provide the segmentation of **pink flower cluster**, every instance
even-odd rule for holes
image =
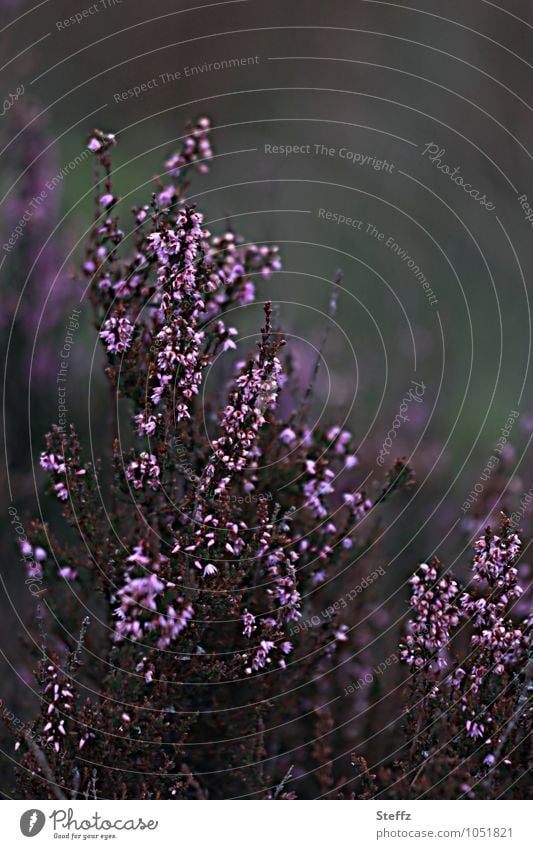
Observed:
[[[458,585],[453,578],[439,574],[438,563],[433,565],[421,564],[419,572],[410,579],[412,588],[411,603],[415,616],[409,623],[410,630],[401,649],[401,657],[407,663],[419,669],[428,665],[432,668],[435,663],[438,668],[446,666],[446,653],[453,630],[459,623],[461,616],[458,594]]]
[[[128,481],[132,484],[135,489],[141,489],[146,485],[153,489],[157,489],[160,484],[160,468],[156,456],[147,452],[141,452],[137,460],[132,460],[126,467],[125,473]]]
[[[178,607],[169,604],[164,612],[160,611],[158,606],[159,598],[164,591],[174,587],[172,583],[162,581],[154,573],[143,577],[128,579],[123,587],[116,593],[120,604],[115,610],[116,621],[115,626],[115,641],[119,642],[127,638],[136,642],[152,633],[156,634],[158,648],[163,649],[169,646],[187,625],[194,612],[191,604],[184,604],[184,598],[177,596],[174,602]]]
[[[178,421],[190,417],[190,401],[199,391],[203,371],[211,359],[205,350],[205,331],[200,328],[201,319],[206,312],[206,300],[220,285],[220,279],[206,260],[209,232],[202,229],[203,216],[190,207],[180,206],[171,226],[164,226],[148,236],[148,253],[156,262],[158,291],[161,295],[160,307],[154,311],[155,324],[151,348],[156,351],[156,372],[152,380],[151,401],[155,407],[159,404],[167,388],[171,386],[178,397],[176,416]],[[215,326],[215,335],[224,350],[234,345],[230,338],[237,333],[234,328],[226,328],[223,321],[218,320]]]
[[[209,134],[211,127],[211,121],[206,117],[202,117],[197,121],[196,125],[189,127],[189,134],[184,140],[181,150],[169,158],[165,163],[166,168],[173,177],[180,177],[183,169],[188,166],[194,165],[200,173],[206,173],[208,170],[207,162],[211,159],[213,155],[209,139]]]
[[[222,235],[213,237],[208,253],[208,260],[212,265],[218,279],[223,286],[218,289],[209,308],[209,315],[219,310],[229,301],[243,305],[254,301],[255,295],[255,286],[251,277],[258,274],[264,279],[269,279],[272,274],[282,268],[277,246],[267,245],[245,244],[243,239],[229,230]]]
[[[463,710],[470,712],[468,705],[468,695],[479,693],[492,676],[502,676],[511,670],[526,657],[528,622],[516,623],[507,614],[508,607],[522,595],[522,589],[518,582],[518,573],[516,562],[520,552],[521,540],[510,528],[508,521],[503,521],[500,535],[492,534],[489,527],[484,536],[476,541],[473,562],[473,579],[476,585],[485,587],[484,595],[476,596],[472,593],[464,593],[460,601],[465,614],[472,619],[474,629],[470,639],[471,651],[469,662],[455,671],[451,684],[460,691]],[[484,725],[469,718],[466,723],[469,736],[482,736],[485,730]],[[485,725],[493,725],[494,719],[488,710],[485,717]]]
[[[265,346],[256,357],[254,361],[248,364],[244,371],[235,381],[235,388],[223,413],[221,423],[222,435],[213,442],[214,455],[226,472],[230,473],[245,469],[253,453],[257,457],[257,440],[260,429],[266,420],[265,415],[266,409],[275,405],[278,391],[278,377],[281,371],[281,364],[275,352],[276,346]],[[211,462],[206,471],[206,478],[209,482],[215,476],[215,465]],[[216,492],[222,492],[230,478],[226,477],[220,482]]]
[[[285,661],[282,656],[289,654],[292,650],[292,644],[288,641],[284,641],[277,645],[273,640],[263,639],[255,651],[250,664],[245,669],[246,674],[250,675],[255,671],[263,669],[272,662],[271,653],[275,650],[280,650],[282,654],[279,664],[280,668],[285,668]]]
[[[67,465],[63,455],[52,451],[41,452],[40,459],[40,464],[42,468],[53,473],[53,479],[52,490],[58,499],[65,501],[69,498],[69,492],[67,484]],[[86,475],[86,468],[77,468],[71,457],[68,466],[70,472],[79,477]]]
[[[47,711],[47,721],[42,731],[47,734],[46,742],[52,745],[55,751],[59,753],[62,740],[68,735],[65,726],[66,719],[71,716],[74,708],[74,692],[69,682],[55,665],[51,664],[46,667],[47,679],[44,689],[45,698],[49,699]]]
[[[293,551],[286,553],[282,549],[271,554],[267,557],[268,571],[274,587],[268,590],[269,595],[273,596],[279,604],[278,613],[279,624],[287,623],[300,618],[301,595],[297,587],[297,578],[295,564],[298,559],[298,554]]]
[[[104,322],[103,329],[99,334],[109,353],[113,354],[126,352],[131,344],[133,333],[133,327],[127,316],[111,316]]]
[[[465,656],[446,677],[443,682],[451,691],[456,706],[463,716],[466,735],[471,738],[483,738],[486,745],[498,748],[498,700],[488,695],[493,687],[507,675],[512,678],[527,659],[529,621],[517,623],[508,616],[509,606],[523,594],[518,581],[517,561],[522,543],[506,518],[502,517],[500,533],[495,535],[490,528],[474,544],[472,588],[460,593],[455,579],[440,574],[438,564],[430,566],[424,564],[411,581],[412,589],[411,604],[415,614],[408,626],[409,632],[401,647],[401,658],[417,670],[424,668],[434,669],[435,655],[438,669],[446,664],[445,653],[449,652],[455,629],[459,623],[469,626],[469,645]],[[440,693],[440,685],[437,681],[432,691],[433,698]],[[494,762],[494,755],[488,755],[484,764],[489,765]]]

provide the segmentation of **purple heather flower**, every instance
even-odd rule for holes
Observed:
[[[61,473],[65,472],[65,466],[64,457],[61,455],[57,455],[47,452],[42,452],[40,456],[40,463],[41,467],[47,470],[56,472],[57,473]]]
[[[150,563],[150,558],[145,555],[143,547],[139,545],[134,546],[133,553],[127,557],[127,562],[136,564],[144,566]]]
[[[281,431],[280,436],[281,441],[286,444],[290,444],[295,441],[296,437],[296,433],[290,427],[286,427]]]
[[[68,499],[68,490],[64,482],[58,482],[57,484],[53,485],[53,489],[59,499],[64,501]]]
[[[248,611],[246,609],[242,617],[244,626],[243,634],[248,637],[251,637],[253,632],[256,628],[255,621],[256,623],[255,616]]]
[[[437,668],[446,663],[445,651],[449,643],[453,628],[459,623],[461,615],[458,604],[458,585],[454,579],[444,575],[439,575],[439,567],[436,561],[434,565],[422,564],[418,572],[410,580],[412,588],[411,605],[416,617],[409,622],[410,630],[401,649],[401,656],[404,661],[418,668],[431,664],[436,652]]]
[[[173,176],[179,176],[182,169],[189,165],[194,165],[198,171],[205,174],[208,170],[207,162],[212,158],[212,152],[208,137],[208,134],[211,128],[210,120],[204,117],[199,119],[194,127],[190,126],[190,135],[184,139],[181,151],[175,154],[165,162],[165,166]]]
[[[483,737],[484,733],[484,725],[475,721],[467,720],[465,725],[467,733],[470,737]]]
[[[158,578],[155,574],[139,578],[130,578],[117,594],[120,604],[115,610],[116,617],[114,639],[118,642],[128,638],[134,641],[147,638],[150,634],[155,634],[158,648],[167,648],[186,626],[193,613],[191,604],[183,604],[183,598],[177,597],[172,605],[168,604],[164,612],[159,612],[158,605],[159,597],[169,585]],[[182,605],[176,609],[175,604]]]
[[[104,322],[103,329],[100,333],[100,337],[105,343],[109,353],[123,353],[130,347],[133,333],[133,327],[127,317],[123,316],[120,317],[112,316]]]
[[[132,484],[135,489],[141,489],[146,485],[153,489],[157,489],[160,485],[160,468],[157,462],[156,456],[147,452],[141,452],[138,459],[130,462],[125,469],[126,478]]]
[[[133,417],[137,427],[137,435],[151,435],[155,433],[160,417],[151,414],[141,413]]]
[[[114,196],[110,193],[106,193],[100,197],[100,202],[105,209],[110,208],[114,204],[116,200]]]

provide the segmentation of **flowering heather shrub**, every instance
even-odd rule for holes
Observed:
[[[334,750],[335,720],[327,705],[334,698],[323,682],[345,648],[355,648],[349,625],[336,612],[321,619],[319,629],[300,625],[314,620],[332,581],[359,561],[370,563],[379,528],[376,516],[394,492],[413,483],[410,469],[399,459],[384,478],[364,491],[356,485],[357,447],[350,433],[337,425],[310,428],[307,419],[312,382],[302,399],[283,354],[284,340],[268,302],[255,351],[235,362],[230,383],[201,397],[208,371],[219,355],[234,359],[237,332],[228,319],[231,307],[252,303],[256,284],[281,268],[276,247],[248,243],[231,231],[215,237],[206,230],[202,214],[184,200],[190,171],[205,171],[211,152],[207,118],[192,126],[179,151],[170,158],[148,204],[133,209],[134,233],[127,236],[121,227],[110,159],[114,136],[95,131],[89,143],[98,167],[95,219],[83,264],[110,385],[111,453],[95,464],[83,449],[74,428],[53,427],[40,460],[71,531],[60,544],[45,524],[34,523],[29,554],[47,591],[47,631],[65,651],[44,649],[37,676],[41,686],[41,715],[17,736],[19,793],[26,798],[294,798],[299,788],[290,775],[310,776],[303,794],[341,798],[417,795],[437,783],[437,795],[475,793],[480,780],[492,787],[502,771],[508,784],[524,760],[523,709],[516,706],[523,693],[526,629],[505,617],[518,591],[515,565],[519,540],[505,524],[499,538],[490,534],[476,547],[475,576],[481,591],[463,590],[434,563],[413,578],[413,620],[401,652],[414,674],[402,754],[372,774],[362,756]],[[450,642],[471,622],[470,646],[460,666],[451,660]]]
[[[414,672],[412,697],[419,711],[408,718],[408,732],[411,740],[410,761],[417,795],[446,796],[447,785],[453,775],[464,798],[482,798],[491,794],[498,778],[497,797],[528,773],[529,746],[528,717],[533,671],[530,641],[532,617],[516,622],[511,616],[516,601],[522,594],[516,564],[522,542],[504,515],[497,535],[488,527],[484,535],[475,542],[471,581],[463,590],[436,560],[430,565],[424,563],[411,579],[413,617],[408,624],[408,633],[401,647],[401,656]]]

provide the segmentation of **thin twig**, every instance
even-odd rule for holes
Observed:
[[[65,800],[66,796],[62,792],[56,781],[54,774],[43,751],[39,747],[29,736],[26,741],[34,756],[51,786],[52,791],[57,799]]]
[[[501,736],[500,741],[494,753],[494,761],[490,768],[484,781],[484,783],[488,788],[492,788],[496,770],[501,760],[506,743],[519,722],[529,703],[533,692],[533,651],[531,648],[524,669],[524,684],[518,697],[516,709],[505,727]]]
[[[81,779],[81,775],[79,769],[75,766],[72,771],[72,782],[71,799],[76,799],[78,795]]]
[[[296,409],[291,418],[291,424],[297,418],[298,414],[303,415],[306,411],[308,402],[314,390],[324,352],[329,336],[332,322],[336,314],[339,289],[343,279],[343,272],[339,269],[336,273],[332,286],[328,312],[328,320],[324,328],[324,331],[310,379],[300,407]]]
[[[206,800],[208,797],[201,785],[195,777],[190,769],[186,763],[181,763],[181,771],[185,777],[188,785],[194,790],[196,794],[196,798],[199,800]]]
[[[286,784],[291,780],[294,767],[292,764],[283,778],[277,787],[272,798],[277,800],[282,792]]]
[[[80,664],[81,653],[82,653],[84,646],[86,634],[91,621],[89,616],[86,616],[83,620],[76,648],[66,669],[67,675],[71,676]]]
[[[109,379],[110,392],[111,396],[111,425],[112,437],[111,454],[112,462],[116,455],[119,444],[118,407],[118,389],[113,375],[112,377],[109,369],[105,369]],[[112,479],[110,488],[111,500],[110,508],[113,519],[115,519],[116,507],[116,492],[115,481]]]

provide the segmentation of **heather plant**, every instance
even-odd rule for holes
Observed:
[[[519,585],[517,564],[522,541],[503,513],[497,533],[488,527],[474,545],[471,579],[463,589],[436,559],[430,564],[423,564],[410,580],[412,617],[408,624],[408,632],[401,647],[401,657],[413,671],[411,699],[418,709],[407,714],[407,731],[411,744],[406,772],[417,794],[449,798],[450,785],[454,785],[453,797],[482,798],[495,792],[498,797],[526,778],[529,769],[530,705],[533,666],[530,645],[532,616],[521,620],[513,613],[524,589]]]
[[[298,796],[345,798],[487,795],[517,791],[527,758],[528,623],[513,621],[512,609],[520,594],[517,572],[520,539],[506,519],[498,535],[489,530],[476,544],[472,582],[463,588],[437,561],[423,565],[412,579],[411,620],[399,652],[408,670],[403,735],[392,757],[378,762],[346,749],[335,725],[336,671],[357,656],[366,657],[369,629],[381,627],[377,613],[361,630],[352,625],[364,591],[385,573],[379,562],[380,515],[395,492],[413,485],[412,473],[402,459],[362,488],[357,441],[338,421],[310,425],[310,404],[322,351],[303,392],[273,306],[267,298],[255,348],[244,358],[237,352],[238,331],[231,323],[235,308],[253,305],[258,284],[265,290],[282,265],[275,245],[248,242],[230,229],[216,236],[207,230],[202,213],[186,200],[191,174],[205,172],[212,157],[209,120],[203,118],[190,127],[178,151],[168,159],[147,203],[134,208],[132,232],[122,230],[123,210],[113,179],[111,153],[116,141],[113,135],[95,130],[88,144],[96,163],[95,215],[82,266],[109,383],[109,447],[94,461],[72,426],[53,426],[39,461],[49,476],[48,492],[60,504],[67,527],[61,531],[36,521],[23,553],[32,579],[43,588],[43,642],[37,670],[41,713],[17,733],[19,794],[26,798],[234,798],[289,799]],[[207,381],[220,359],[232,362],[229,380]],[[334,599],[332,587],[357,569],[352,591]],[[367,660],[381,671],[393,664],[392,656]],[[330,313],[335,313],[341,276],[332,285]]]
[[[312,384],[302,397],[281,356],[285,343],[268,300],[255,352],[235,362],[228,386],[201,396],[208,371],[218,356],[235,357],[237,331],[228,318],[233,307],[252,303],[258,279],[266,282],[281,266],[276,246],[249,243],[229,229],[217,236],[207,231],[202,214],[184,199],[191,171],[204,172],[212,156],[207,118],[192,125],[178,152],[169,158],[149,202],[133,209],[133,233],[122,231],[110,161],[115,137],[96,130],[88,143],[97,165],[95,216],[82,267],[106,359],[105,373],[110,387],[111,449],[106,458],[93,463],[81,445],[74,427],[54,426],[39,460],[49,475],[49,494],[60,502],[71,534],[60,543],[46,524],[35,522],[28,558],[49,590],[45,595],[47,637],[58,631],[66,649],[55,654],[45,647],[36,676],[41,683],[41,714],[18,738],[20,792],[27,798],[95,795],[110,798],[286,798],[288,777],[282,754],[295,730],[289,726],[302,705],[319,704],[317,687],[340,644],[348,640],[348,626],[333,615],[317,632],[293,628],[303,615],[312,615],[321,588],[368,549],[376,512],[396,490],[411,483],[410,470],[400,461],[367,492],[355,487],[356,447],[352,435],[337,425],[312,429],[307,422]],[[320,762],[328,748],[319,741],[332,722],[326,711],[312,721],[320,732],[312,756],[319,760],[318,787],[332,788],[329,768]],[[303,737],[292,760],[307,769]],[[38,733],[46,748],[27,742]],[[280,393],[288,400],[280,414]]]
[[[524,798],[527,794],[531,756],[530,741],[533,662],[531,652],[531,613],[522,619],[519,602],[524,591],[518,580],[518,563],[521,541],[510,520],[502,514],[498,532],[488,527],[475,542],[470,579],[464,586],[436,559],[421,565],[411,578],[410,618],[399,651],[399,658],[410,672],[404,695],[402,737],[384,758],[374,758],[370,766],[357,750],[352,755],[354,778],[338,788],[340,798],[445,799]]]

